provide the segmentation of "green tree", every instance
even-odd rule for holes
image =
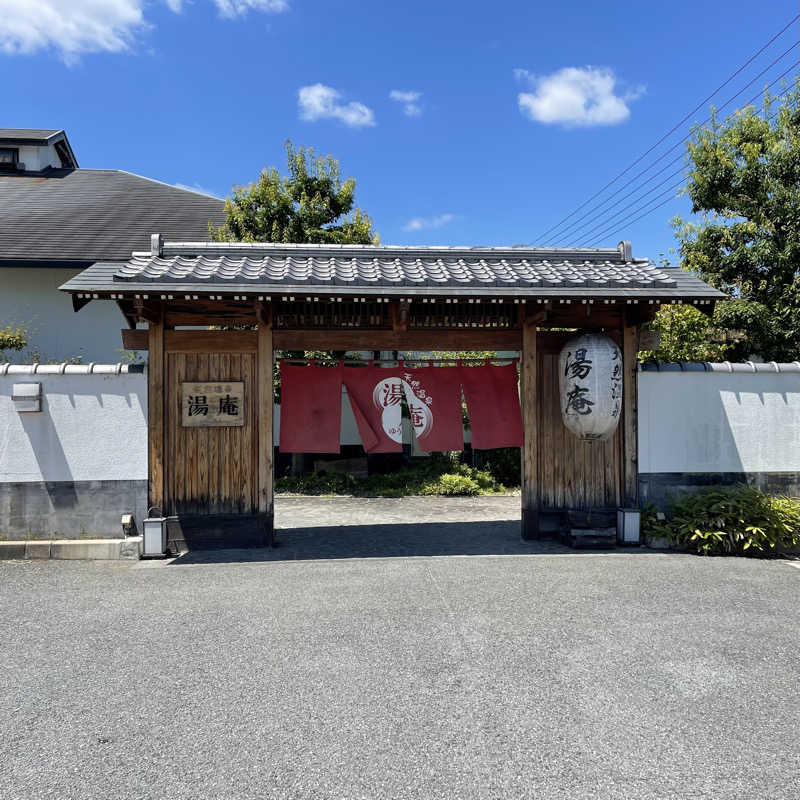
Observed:
[[[719,340],[723,334],[715,328],[708,316],[691,306],[685,305],[665,305],[657,313],[655,319],[647,327],[661,335],[656,349],[639,351],[639,360],[672,361],[714,361],[725,360],[726,347]]]
[[[749,106],[720,123],[714,116],[710,124],[697,130],[687,148],[690,172],[686,192],[692,202],[692,213],[701,215],[699,222],[674,221],[680,244],[681,265],[731,296],[732,301],[719,303],[714,318],[714,327],[732,332],[724,348],[726,357],[734,361],[755,353],[768,360],[796,360],[800,346],[800,89],[793,90],[778,103],[767,96],[763,113]]]
[[[226,222],[218,228],[208,225],[212,241],[227,242],[319,243],[342,244],[378,244],[378,238],[370,218],[359,207],[354,207],[355,178],[342,179],[338,161],[330,155],[318,157],[312,148],[300,147],[296,149],[287,139],[286,146],[289,175],[281,176],[275,167],[265,168],[254,184],[234,187],[232,196],[225,201]]]
[[[10,325],[4,328],[0,328],[0,361],[4,361],[8,359],[10,352],[17,352],[22,350],[28,345],[28,330],[24,327]]]
[[[370,217],[354,205],[355,178],[342,179],[338,161],[331,155],[317,156],[312,148],[300,147],[296,149],[288,139],[285,145],[287,153],[288,176],[281,176],[275,167],[264,168],[256,182],[246,187],[237,186],[225,203],[226,222],[218,228],[209,225],[211,240],[221,242],[326,243],[339,244],[377,244],[379,240]],[[280,402],[280,358],[294,359],[315,358],[321,362],[330,363],[344,356],[344,352],[298,351],[278,351],[273,370],[274,401]]]

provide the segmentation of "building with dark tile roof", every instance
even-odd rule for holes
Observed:
[[[10,325],[29,328],[30,351],[15,357],[29,359],[37,354],[44,360],[118,361],[120,356],[119,330],[124,324],[123,316],[111,305],[90,309],[85,320],[75,326],[69,301],[55,289],[95,262],[127,261],[132,251],[149,247],[150,233],[159,229],[172,239],[208,241],[208,224],[220,225],[224,220],[222,200],[120,170],[81,169],[64,130],[51,129],[0,129],[0,328]]]

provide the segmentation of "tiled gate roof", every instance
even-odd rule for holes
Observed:
[[[140,291],[235,292],[312,290],[324,294],[348,292],[391,294],[482,294],[647,297],[684,297],[715,299],[723,295],[694,276],[679,269],[658,267],[646,259],[633,259],[628,246],[601,250],[547,250],[532,248],[479,248],[188,243],[158,244],[151,253],[135,253],[127,262],[96,264],[61,288],[70,291]]]

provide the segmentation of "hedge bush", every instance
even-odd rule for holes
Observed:
[[[521,483],[521,447],[508,447],[483,451],[483,469],[491,473],[498,482],[508,487],[519,487]]]
[[[460,452],[434,455],[422,462],[394,472],[358,479],[348,474],[314,474],[303,476],[287,476],[276,479],[275,492],[316,495],[341,494],[365,496],[399,497],[417,495],[474,496],[484,494],[502,493],[506,490],[489,472],[476,469],[460,462]]]
[[[668,521],[663,527],[671,541],[691,551],[704,555],[734,554],[739,555],[759,555],[796,547],[800,542],[800,506],[795,499],[783,496],[771,496],[754,487],[740,485],[729,487],[712,487],[693,494],[678,495],[672,502]]]

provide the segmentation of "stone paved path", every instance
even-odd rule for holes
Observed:
[[[487,496],[475,498],[422,497],[400,498],[351,498],[279,497],[276,502],[276,528],[279,547],[273,549],[192,552],[179,559],[184,563],[207,563],[225,560],[279,561],[288,560],[465,555],[516,555],[542,553],[573,552],[551,539],[528,543],[520,538],[520,498],[516,496]]]

